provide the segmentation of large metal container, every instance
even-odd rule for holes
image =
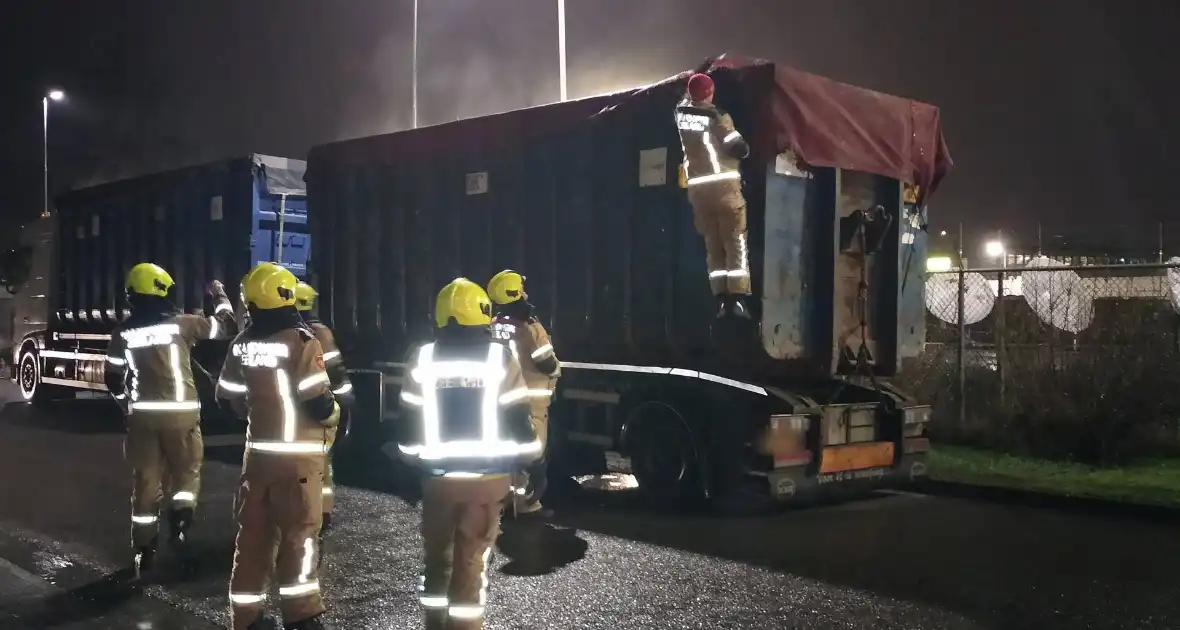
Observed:
[[[203,307],[207,281],[216,278],[225,281],[235,299],[237,282],[255,263],[266,260],[280,260],[301,278],[305,275],[310,245],[306,223],[307,203],[302,178],[305,162],[256,155],[95,186],[69,193],[58,199],[56,264],[51,301],[50,329],[54,331],[104,332],[123,316],[125,274],[133,264],[148,261],[164,266],[175,279],[175,303],[188,312]]]
[[[321,296],[322,315],[334,328],[353,366],[401,360],[411,344],[430,335],[430,314],[438,288],[457,275],[484,283],[499,269],[513,268],[527,275],[529,292],[564,361],[679,367],[763,382],[852,372],[862,336],[877,375],[893,375],[901,358],[920,351],[924,334],[922,299],[925,237],[916,207],[904,205],[902,174],[909,168],[908,182],[933,187],[950,161],[916,160],[911,149],[930,145],[945,151],[935,107],[858,89],[769,64],[713,64],[720,105],[729,111],[755,151],[743,166],[756,311],[762,316],[758,342],[739,352],[718,352],[710,331],[716,310],[708,287],[702,238],[696,233],[684,190],[676,184],[681,151],[673,114],[687,75],[639,90],[317,147],[310,154],[308,175],[311,231],[317,246],[310,265]],[[820,84],[830,94],[851,90],[865,109],[888,104],[891,128],[872,137],[878,145],[905,144],[905,159],[879,173],[858,172],[837,146],[828,159],[812,149],[824,138],[809,143],[787,138],[777,106],[801,101],[786,88]],[[879,245],[865,263],[858,255],[855,212],[880,206]],[[866,280],[864,328],[860,327],[860,268]],[[791,167],[791,155],[809,158],[809,173]]]

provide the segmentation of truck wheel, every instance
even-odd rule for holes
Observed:
[[[57,388],[42,383],[39,358],[33,349],[25,349],[22,353],[17,373],[17,378],[22,397],[27,401],[35,405],[44,405],[51,401]]]
[[[631,466],[641,492],[658,502],[679,507],[695,506],[701,498],[700,471],[694,437],[683,415],[668,403],[653,401],[640,404],[631,410],[625,446],[631,458]]]

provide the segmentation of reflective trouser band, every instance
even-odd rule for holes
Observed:
[[[419,599],[421,606],[430,609],[446,609],[449,604],[448,596],[430,595],[421,595]]]
[[[191,503],[196,501],[196,495],[192,492],[185,491],[175,492],[172,498],[173,502],[183,503],[187,502]]]
[[[154,515],[134,515],[131,517],[133,525],[151,525],[156,524],[158,520],[158,516]]]
[[[250,450],[275,453],[292,454],[326,453],[329,449],[325,443],[320,441],[312,442],[253,441],[246,442],[246,448]]]
[[[255,606],[264,603],[266,599],[265,593],[241,593],[229,592],[229,598],[233,606]]]
[[[482,617],[484,614],[485,607],[481,605],[451,605],[448,609],[449,616],[458,619],[476,619]]]
[[[137,401],[131,403],[131,410],[150,411],[193,411],[201,409],[199,401],[184,401],[180,402],[174,401]]]
[[[740,172],[736,171],[730,171],[700,176],[688,179],[686,185],[691,186],[729,180],[740,179]]]
[[[314,581],[304,583],[279,587],[279,594],[281,598],[295,598],[305,596],[319,591],[319,586],[318,581]]]

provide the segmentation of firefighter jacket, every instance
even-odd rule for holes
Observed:
[[[740,188],[740,160],[749,154],[749,148],[742,136],[735,128],[731,116],[710,103],[684,100],[676,107],[675,116],[684,155],[684,169],[687,177],[686,184],[689,188],[699,185],[725,181],[736,183]]]
[[[224,338],[233,332],[236,324],[232,307],[227,298],[221,297],[215,307],[213,317],[175,313],[135,313],[112,332],[108,347],[104,378],[108,389],[117,400],[125,402],[128,412],[171,412],[190,415],[199,413],[200,406],[190,359],[191,348],[200,340]]]
[[[403,425],[399,433],[398,445],[403,457],[432,474],[494,474],[515,472],[522,466],[540,458],[543,448],[530,423],[526,384],[518,362],[505,345],[489,339],[485,334],[482,338],[448,342],[442,339],[422,346],[410,364],[402,386]]]
[[[536,317],[530,316],[523,320],[502,313],[492,322],[493,337],[507,345],[520,364],[523,377],[527,386],[530,403],[535,406],[548,407],[556,381],[560,374],[560,365],[547,332],[544,327]]]
[[[323,455],[328,451],[327,429],[338,421],[339,412],[330,388],[330,382],[320,344],[310,330],[298,323],[286,328],[262,330],[257,322],[232,341],[217,386],[217,398],[230,401],[236,411],[248,420],[246,455],[257,452],[291,455]]]
[[[340,404],[352,404],[352,385],[349,379],[340,349],[336,343],[334,335],[330,328],[316,319],[306,320],[307,325],[321,345],[327,373],[329,377],[332,392]]]

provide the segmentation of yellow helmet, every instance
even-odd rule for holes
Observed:
[[[295,291],[295,305],[298,310],[304,312],[309,311],[314,308],[318,293],[312,286],[305,282],[300,281],[296,286]]]
[[[491,322],[491,302],[486,292],[477,284],[465,278],[457,278],[442,289],[438,295],[435,308],[435,321],[438,328],[446,327],[453,319],[459,326],[488,326]]]
[[[242,283],[242,294],[247,305],[264,310],[270,310],[295,305],[295,293],[298,280],[289,270],[274,263],[264,262],[256,266],[246,277]]]
[[[493,276],[488,285],[488,295],[496,304],[503,305],[517,301],[527,297],[524,287],[525,276],[511,270],[504,270]]]
[[[169,273],[159,266],[152,263],[139,263],[132,267],[126,276],[126,291],[130,294],[136,294],[152,296],[166,297],[169,290],[175,283]]]

